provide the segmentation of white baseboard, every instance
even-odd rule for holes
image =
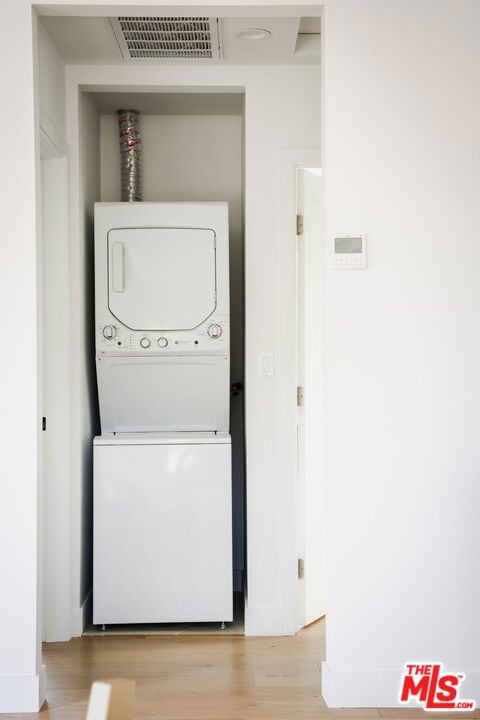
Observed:
[[[45,700],[45,669],[43,665],[38,675],[32,676],[0,676],[0,713],[38,713]]]
[[[245,636],[280,636],[284,635],[283,611],[282,608],[258,608],[245,606]]]
[[[398,671],[386,670],[340,670],[329,668],[328,663],[322,662],[322,695],[328,707],[333,708],[341,707],[362,708],[407,708],[420,710],[420,706],[414,698],[409,704],[399,704],[399,696],[402,679],[403,666]],[[459,670],[465,673],[466,677],[461,686],[459,700],[474,700],[478,703],[480,696],[480,672],[454,668],[455,673]]]
[[[40,708],[41,708],[46,699],[46,666],[41,664],[39,675],[39,698]]]
[[[360,708],[369,707],[399,707],[398,699],[401,680],[402,668],[399,672],[393,671],[370,670],[366,671],[344,670],[335,670],[329,667],[327,663],[322,662],[322,695],[329,708],[344,707]]]

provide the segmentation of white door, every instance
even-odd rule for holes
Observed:
[[[125,228],[109,230],[108,235],[108,297],[110,310],[116,318],[130,329],[151,331],[160,330],[184,330],[196,328],[214,312],[216,304],[216,258],[215,235],[213,229],[197,228]]]
[[[298,410],[298,451],[299,525],[300,529],[299,555],[303,560],[303,578],[299,580],[298,607],[298,625],[302,626],[312,622],[325,614],[325,568],[323,474],[322,462],[323,452],[322,422],[321,349],[321,279],[322,275],[321,250],[321,179],[319,171],[303,169],[297,173],[297,212],[303,216],[303,232],[297,236],[297,348],[298,386],[302,388]]]

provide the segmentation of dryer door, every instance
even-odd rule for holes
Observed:
[[[133,330],[189,330],[198,326],[212,314],[216,305],[216,251],[214,230],[206,228],[150,228],[111,229],[108,233],[108,298],[110,311],[124,325]]]

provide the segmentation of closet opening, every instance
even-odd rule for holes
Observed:
[[[73,189],[70,210],[73,227],[70,240],[71,316],[70,354],[73,378],[78,378],[72,389],[72,460],[76,469],[71,498],[79,524],[80,576],[71,581],[82,608],[84,634],[147,632],[155,633],[208,632],[243,634],[245,577],[244,326],[244,222],[243,218],[244,118],[244,88],[156,88],[154,92],[134,92],[117,87],[114,91],[97,88],[81,88],[78,95],[78,116],[70,120],[74,134],[78,132],[78,158],[73,151],[70,161],[70,182]],[[94,558],[94,438],[101,436],[96,361],[96,342],[95,294],[99,292],[95,279],[95,205],[122,202],[118,110],[132,107],[138,112],[143,156],[143,200],[133,204],[228,204],[228,286],[230,301],[229,429],[231,436],[231,493],[233,622],[149,622],[93,623]],[[52,592],[48,569],[56,561],[51,547],[59,538],[46,538],[45,557],[46,565],[45,602],[47,619]],[[62,497],[52,497],[45,512],[51,514],[58,508]],[[188,537],[188,511],[179,519],[184,537]],[[46,620],[45,638],[53,637],[56,631]],[[115,558],[116,571],[121,573],[122,557]],[[175,583],[175,578],[166,574],[161,582]],[[201,586],[201,577],[192,591],[192,598]],[[145,547],[146,554],[152,555],[152,547]],[[152,560],[151,573],[155,577],[156,569]],[[52,313],[49,323],[56,323]],[[203,501],[199,492],[198,507]]]

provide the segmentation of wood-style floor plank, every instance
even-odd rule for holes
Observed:
[[[138,720],[277,720],[418,720],[423,717],[432,720],[434,716],[421,710],[328,709],[321,696],[321,664],[325,650],[325,629],[323,620],[306,628],[295,637],[267,638],[249,638],[233,635],[158,635],[97,635],[74,639],[67,643],[53,643],[44,645],[44,659],[47,669],[47,702],[40,713],[25,715],[2,715],[1,720],[39,719],[44,720],[85,720],[90,687],[93,681],[118,677],[135,680],[137,685],[134,718]],[[468,719],[480,719],[480,712],[468,713]],[[460,716],[441,713],[442,720]]]

